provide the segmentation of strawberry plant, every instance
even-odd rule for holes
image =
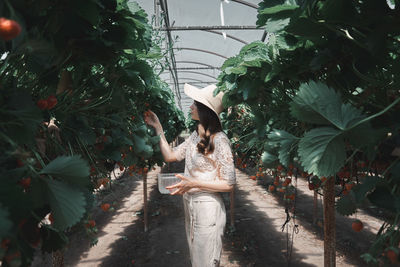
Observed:
[[[238,55],[225,61],[219,78],[218,89],[225,92],[223,101],[226,106],[246,105],[254,118],[254,123],[245,131],[255,132],[249,141],[239,146],[245,151],[258,142],[255,162],[262,161],[265,167],[276,168],[279,164],[286,168],[295,162],[300,173],[304,172],[315,178],[310,184],[310,189],[324,187],[328,180],[338,176],[337,182],[343,186],[343,195],[337,202],[337,211],[344,215],[351,215],[366,202],[385,210],[391,214],[383,226],[369,253],[362,255],[367,262],[374,263],[384,260],[382,253],[390,246],[396,247],[400,240],[398,224],[400,216],[399,166],[400,126],[396,118],[400,115],[399,93],[400,75],[400,54],[399,31],[393,26],[400,22],[398,1],[354,1],[336,0],[290,1],[281,0],[277,1],[262,1],[259,5],[257,24],[270,33],[268,43],[254,42],[243,47]],[[242,136],[242,129],[232,129],[230,136],[235,143],[235,136]],[[227,115],[225,125],[233,124],[235,119]],[[274,182],[280,186],[280,178]],[[386,21],[376,19],[384,16]]]
[[[66,1],[6,1],[0,1],[0,16],[18,22],[22,29],[11,41],[4,34],[0,25],[0,84],[0,145],[2,152],[0,159],[1,186],[0,191],[0,241],[6,245],[0,247],[0,259],[14,266],[30,264],[36,247],[48,252],[59,250],[68,243],[67,232],[79,226],[83,228],[89,223],[88,234],[93,234],[95,228],[89,219],[90,211],[95,205],[93,191],[101,184],[106,184],[110,173],[117,162],[125,170],[145,174],[152,165],[162,163],[158,142],[159,137],[154,135],[153,129],[148,129],[143,120],[143,113],[150,108],[158,113],[164,126],[168,141],[172,141],[184,128],[184,116],[175,106],[172,92],[153,70],[152,66],[162,58],[145,13],[137,4],[121,0]]]

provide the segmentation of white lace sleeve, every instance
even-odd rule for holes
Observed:
[[[225,180],[231,185],[236,183],[236,179],[234,163],[233,156],[230,144],[228,137],[224,134],[220,134],[215,140],[215,154],[219,172],[219,178]]]
[[[175,154],[177,161],[182,161],[184,158],[185,160],[186,150],[192,136],[191,136],[184,141],[184,142],[177,146],[172,149]]]

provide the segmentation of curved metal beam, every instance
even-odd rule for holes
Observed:
[[[239,3],[247,6],[250,7],[257,9],[258,9],[258,6],[252,3],[246,1],[240,0],[230,0],[233,2]]]
[[[244,44],[248,44],[249,43],[236,37],[229,34],[226,34],[227,37],[240,42]],[[216,31],[212,30],[201,30],[204,31],[216,34],[223,35],[223,33],[221,32]]]
[[[172,48],[175,50],[189,50],[201,52],[210,54],[215,55],[221,57],[225,59],[228,59],[228,57],[222,55],[211,51],[195,48],[182,47],[180,48]]]
[[[203,30],[261,30],[263,29],[254,25],[242,26],[228,25],[230,26],[217,26],[213,25],[215,26],[179,26],[163,27],[153,28],[153,30],[158,31],[184,31]]]
[[[179,73],[191,73],[203,75],[214,79],[217,80],[217,78],[215,78],[215,77],[204,73],[193,71],[179,71]]]
[[[190,78],[181,77],[180,79],[189,80],[195,81],[198,82],[204,82],[202,80]],[[172,80],[170,79],[166,79],[170,81]]]
[[[185,63],[194,64],[206,66],[212,68],[220,69],[220,67],[215,67],[211,65],[208,64],[195,61],[176,61],[176,63]]]
[[[197,79],[180,77],[180,80],[182,81],[182,79],[185,80],[190,80],[195,82],[191,82],[189,83],[198,84],[208,84],[217,83],[214,81],[205,81],[199,80]],[[180,82],[178,83],[181,84],[185,84],[186,82]],[[166,79],[170,81],[172,80],[168,79]]]

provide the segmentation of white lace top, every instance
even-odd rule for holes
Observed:
[[[229,185],[236,184],[236,178],[233,157],[229,139],[224,132],[217,132],[214,137],[214,149],[213,153],[206,156],[198,152],[197,148],[200,138],[196,131],[194,131],[189,138],[188,138],[180,145],[174,148],[174,151],[178,151],[177,156],[178,161],[185,159],[185,176],[186,176],[205,181],[213,181],[217,179],[226,180]]]

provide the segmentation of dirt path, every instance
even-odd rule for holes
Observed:
[[[98,244],[92,248],[84,236],[78,234],[72,235],[70,246],[65,253],[65,266],[143,266],[147,267],[162,266],[187,267],[190,263],[184,230],[182,200],[180,196],[161,195],[157,189],[156,178],[161,169],[156,169],[148,174],[149,208],[149,231],[145,233],[143,227],[142,203],[143,185],[140,177],[125,177],[118,180],[113,186],[112,193],[99,196],[98,206],[103,202],[114,203],[114,211],[104,212],[98,207],[94,213],[98,229]],[[313,193],[308,190],[306,181],[298,180],[298,201],[296,206],[297,216],[296,223],[291,220],[283,233],[280,229],[286,218],[282,199],[279,195],[266,192],[265,186],[272,181],[269,177],[257,182],[252,180],[243,172],[236,170],[238,183],[235,195],[235,231],[227,227],[225,237],[221,266],[229,267],[244,266],[287,266],[290,259],[290,266],[323,266],[323,252],[322,229],[312,224],[312,213]],[[358,257],[368,249],[370,241],[379,228],[381,221],[367,214],[358,213],[357,217],[365,222],[365,229],[360,233],[356,233],[351,230],[351,219],[337,215],[337,266],[366,266]],[[292,254],[288,257],[288,233],[292,234],[294,224],[298,224],[298,233],[294,234]],[[34,266],[50,266],[47,256],[36,259]],[[229,194],[223,194],[228,211],[229,209]]]

